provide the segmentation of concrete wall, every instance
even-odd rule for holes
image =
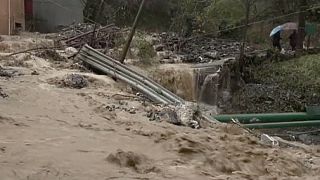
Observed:
[[[67,26],[75,22],[76,23],[83,22],[83,6],[81,2],[81,0],[34,0],[33,2],[34,14],[33,13],[35,30],[41,32],[45,33],[50,32],[56,32],[60,25],[61,26]]]
[[[24,30],[25,26],[24,4],[24,0],[4,0],[0,0],[0,34],[7,35],[9,34],[9,1],[10,1],[10,25],[11,23],[10,30],[11,30],[10,34],[14,33],[18,30],[16,26],[17,25],[21,25],[21,30]]]

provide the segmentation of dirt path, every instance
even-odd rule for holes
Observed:
[[[158,122],[150,121],[146,116],[146,111],[150,106],[137,100],[116,94],[130,95],[125,91],[126,87],[117,83],[107,77],[90,74],[85,74],[92,80],[88,87],[81,89],[60,88],[51,83],[53,78],[59,79],[75,71],[66,69],[58,69],[46,60],[36,60],[31,57],[30,62],[33,66],[16,68],[21,75],[10,78],[0,77],[0,86],[8,98],[0,98],[0,178],[6,180],[26,179],[31,180],[46,180],[69,179],[80,180],[95,179],[99,180],[118,179],[231,179],[320,179],[320,168],[319,147],[311,147],[305,150],[286,148],[270,148],[260,144],[258,139],[235,127],[228,125],[198,130],[171,125],[165,122]],[[40,75],[30,75],[35,69]],[[1,65],[6,60],[0,60]]]

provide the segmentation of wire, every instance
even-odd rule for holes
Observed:
[[[282,18],[290,16],[304,12],[307,12],[311,10],[320,8],[320,4],[315,4],[315,6],[311,8],[306,9],[302,11],[298,11],[291,13],[279,16],[272,18],[267,19],[254,22],[252,22],[248,24],[241,25],[230,28],[225,29],[216,31],[214,32],[208,33],[210,34],[222,32],[238,29],[248,26],[252,26],[253,25],[262,23],[270,21],[273,21],[278,19],[282,19]]]
[[[252,22],[248,24],[245,24],[233,27],[211,32],[209,32],[205,34],[200,35],[189,38],[185,40],[184,41],[184,42],[201,37],[213,35],[217,33],[226,32],[232,30],[239,29],[243,28],[247,26],[251,26],[257,24],[263,23],[265,22],[272,21],[286,17],[301,13],[302,12],[307,12],[314,9],[318,9],[320,8],[320,4],[315,4],[314,7],[306,9],[302,11],[298,11],[291,13],[279,16],[276,17],[263,20]]]
[[[213,32],[207,33],[207,35],[217,33],[224,32],[232,30],[239,29],[243,28],[247,26],[251,26],[253,25],[275,20],[280,19],[297,14],[304,12],[307,12],[311,10],[320,8],[320,3],[318,4],[312,5],[315,6],[301,11],[298,11],[291,13],[279,16],[272,18],[267,19],[254,22],[248,23],[250,24],[245,24],[237,26],[230,28],[228,28],[220,30]],[[46,0],[68,11],[72,12],[73,11],[69,8],[67,8],[58,3],[53,1],[54,0]],[[90,18],[84,16],[85,19],[93,23],[98,24],[100,24],[99,23],[95,21],[90,19]]]

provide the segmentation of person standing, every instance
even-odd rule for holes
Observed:
[[[280,31],[276,33],[272,36],[273,45],[274,47],[279,49],[280,52],[282,50],[280,40],[281,42],[282,37],[281,39],[281,31]]]
[[[293,32],[289,37],[290,41],[290,45],[292,49],[292,51],[295,51],[296,49],[297,44],[297,40],[298,36],[297,37],[297,32],[295,29]]]

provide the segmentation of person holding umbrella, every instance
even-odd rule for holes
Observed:
[[[272,37],[273,46],[274,48],[278,48],[280,52],[282,50],[280,41],[281,41],[282,38],[281,37],[282,26],[277,26],[279,27],[274,28],[270,34],[270,37]]]
[[[280,52],[282,50],[280,40],[281,42],[282,37],[281,39],[281,31],[278,32],[272,36],[272,39],[274,48],[278,48]]]
[[[290,41],[290,45],[292,49],[292,51],[295,51],[296,49],[298,35],[297,37],[297,31],[295,30],[293,30],[293,32],[289,37]]]

